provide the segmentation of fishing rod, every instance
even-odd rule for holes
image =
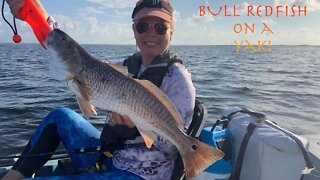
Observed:
[[[4,156],[0,156],[0,160],[12,159],[19,158],[23,158],[38,157],[46,156],[59,155],[65,155],[69,156],[67,151],[56,151],[56,152],[40,153],[36,154],[20,155],[16,155]]]
[[[145,145],[144,141],[143,143],[125,144],[124,143],[120,144],[111,144],[102,146],[90,147],[85,147],[74,149],[74,152],[77,153],[81,153],[98,152],[104,152],[109,151],[113,152],[114,150],[125,149],[137,147],[145,146]]]
[[[136,143],[134,144],[113,144],[101,146],[91,147],[85,147],[77,148],[72,151],[75,153],[85,153],[104,152],[108,152],[112,151],[112,152],[117,149],[125,149],[129,148],[140,147],[145,145],[145,143]],[[69,156],[67,151],[65,150],[62,151],[51,152],[43,153],[32,154],[22,155],[18,155],[4,156],[0,156],[0,160],[12,159],[17,158],[21,158],[40,157],[45,156],[62,155],[66,155],[67,158]]]
[[[44,15],[39,9],[33,0],[25,0],[24,5],[20,8],[18,13],[20,18],[24,21],[28,23],[31,27],[37,39],[42,46],[42,47],[46,49],[44,45],[44,41],[45,41],[48,34],[48,33],[52,31],[52,29],[47,21],[46,17]],[[5,21],[11,28],[14,34],[12,40],[16,43],[22,42],[21,41],[21,36],[18,34],[15,19],[17,18],[13,17],[13,21],[14,25],[12,26],[6,19],[4,15],[4,4],[5,0],[3,0],[2,5],[2,16]]]

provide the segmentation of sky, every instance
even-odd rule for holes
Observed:
[[[170,0],[175,10],[174,14],[175,28],[172,43],[174,45],[235,45],[236,43],[251,44],[279,45],[320,45],[320,0],[208,0]],[[72,37],[82,44],[135,44],[134,38],[131,26],[132,24],[131,14],[137,0],[41,0],[48,13],[58,21],[62,30],[66,32]],[[17,27],[23,43],[32,43],[37,42],[30,27],[23,21],[17,20]],[[12,31],[2,18],[0,18],[0,43],[12,43]],[[8,7],[9,6],[5,6],[4,15],[12,23],[12,16]],[[298,5],[303,9],[305,5],[307,10],[306,16],[302,13],[298,17]],[[209,9],[216,14],[221,6],[221,13],[215,16],[210,14]],[[278,9],[285,12],[279,12],[278,18],[276,12],[277,6],[283,6]],[[295,5],[295,15],[291,18],[293,5]],[[248,17],[248,6],[252,6],[251,14]],[[257,16],[257,12],[258,6],[262,17]],[[286,5],[289,9],[288,15],[286,15],[285,10]],[[200,6],[205,7],[204,11],[200,11]],[[255,31],[246,28],[246,25]],[[269,9],[265,10],[267,5]],[[268,17],[265,13],[269,13]]]

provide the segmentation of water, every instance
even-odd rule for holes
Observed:
[[[273,46],[270,53],[235,53],[235,46],[175,46],[171,49],[178,53],[191,73],[197,93],[197,97],[204,102],[208,110],[207,122],[212,122],[216,120],[223,109],[232,106],[246,107],[256,111],[266,112],[268,118],[283,127],[306,138],[311,142],[312,150],[316,153],[320,153],[320,117],[320,46]],[[65,84],[52,79],[48,73],[48,63],[50,59],[49,53],[41,48],[38,44],[0,44],[0,156],[13,155],[21,152],[36,127],[44,116],[56,107],[66,106],[79,112],[74,95],[66,88]],[[135,52],[135,46],[93,45],[85,45],[86,49],[95,57],[102,60],[109,59],[121,59]],[[100,115],[89,120],[98,128],[102,127],[106,115],[104,111],[99,111]]]

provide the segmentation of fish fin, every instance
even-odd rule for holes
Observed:
[[[83,99],[81,94],[80,92],[79,85],[78,81],[74,81],[68,80],[70,81],[66,81],[68,88],[76,94],[77,100],[78,103],[81,111],[87,119],[88,118],[89,118],[91,114],[92,113],[97,116],[97,109],[87,101]]]
[[[192,145],[189,150],[185,151],[185,153],[181,154],[183,161],[185,169],[185,171],[187,179],[192,179],[207,168],[209,166],[215,162],[221,159],[224,155],[221,151],[198,140],[188,137],[192,140]]]
[[[170,113],[174,118],[176,121],[178,127],[182,130],[183,130],[184,126],[182,119],[179,113],[176,108],[163,92],[163,91],[159,89],[159,88],[149,81],[148,80],[144,80],[134,79],[135,81],[147,89],[152,94],[166,107],[167,107]]]
[[[90,89],[83,81],[76,79],[74,79],[74,81],[77,86],[81,96],[83,99],[89,102],[91,96],[90,93]]]
[[[116,70],[120,72],[126,76],[129,76],[128,69],[127,67],[117,64],[115,64],[107,63],[107,64]]]
[[[145,142],[146,146],[149,148],[151,148],[152,144],[153,144],[154,140],[157,136],[156,134],[150,131],[145,130],[138,127],[137,128]]]
[[[97,115],[96,108],[87,101],[82,98],[79,96],[77,96],[77,101],[81,111],[85,118],[86,117],[88,119],[90,118],[91,114],[92,113],[96,115]]]
[[[90,104],[92,113],[96,116],[97,116],[97,111],[96,107]]]
[[[78,85],[74,82],[76,81],[71,80],[67,80],[69,81],[66,81],[66,84],[69,89],[74,93],[77,95],[75,96],[80,96],[80,92],[78,88]]]

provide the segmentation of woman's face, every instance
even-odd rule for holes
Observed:
[[[133,29],[136,41],[136,43],[140,50],[143,57],[153,58],[158,55],[162,54],[164,51],[168,49],[171,40],[172,34],[172,29],[170,23],[160,18],[156,17],[148,17],[138,21],[133,24]],[[155,25],[155,24],[156,23],[164,24],[166,26],[167,30],[165,31],[161,25],[159,27],[159,24]],[[155,30],[155,26],[158,30],[160,32],[161,30],[166,32],[164,34],[160,34]],[[140,29],[144,29],[145,32],[141,33],[141,30],[139,34],[139,29],[138,25],[140,25]],[[141,25],[145,26],[143,27],[145,28],[141,28]]]

